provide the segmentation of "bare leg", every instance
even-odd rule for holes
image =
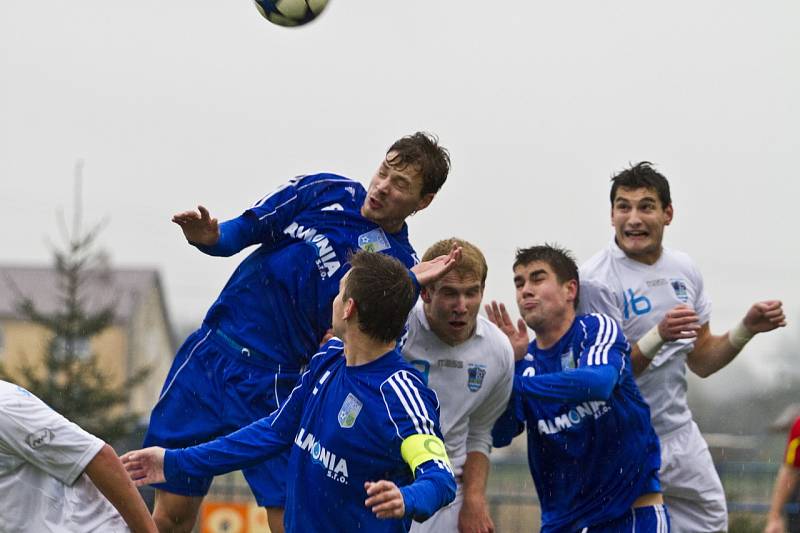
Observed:
[[[267,513],[268,523],[271,533],[284,533],[284,509],[279,507],[266,507]]]
[[[185,496],[158,490],[156,490],[156,494],[155,507],[153,517],[160,533],[191,533],[197,519],[200,507],[204,497]]]

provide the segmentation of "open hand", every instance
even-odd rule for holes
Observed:
[[[462,250],[461,246],[454,246],[448,254],[444,255],[438,256],[430,260],[419,263],[411,268],[421,286],[425,286],[439,280],[451,270],[452,270],[460,259]]]
[[[140,486],[157,483],[162,483],[165,481],[164,468],[164,463],[165,449],[160,447],[149,447],[144,449],[132,451],[123,455],[120,459],[131,478],[136,486]]]
[[[530,341],[526,324],[522,318],[518,319],[516,326],[514,325],[504,304],[492,300],[491,304],[486,304],[485,309],[488,319],[507,335],[512,345],[514,352],[515,360],[519,361],[524,357],[527,352]]]
[[[180,226],[186,238],[190,243],[203,245],[212,246],[218,242],[220,235],[218,222],[216,218],[212,218],[206,208],[202,206],[198,206],[198,211],[185,211],[174,215],[172,221]]]

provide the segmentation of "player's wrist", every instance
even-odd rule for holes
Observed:
[[[750,331],[741,320],[728,332],[728,341],[735,349],[740,350],[754,337],[755,333]]]
[[[646,359],[651,360],[654,358],[666,341],[661,335],[659,329],[659,325],[657,324],[641,337],[637,343],[640,352]]]

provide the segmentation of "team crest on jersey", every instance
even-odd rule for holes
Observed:
[[[358,237],[358,247],[368,252],[378,252],[391,248],[390,244],[384,232],[381,228],[377,228],[366,233],[362,234]]]
[[[687,287],[683,280],[679,279],[671,279],[670,283],[674,291],[676,296],[681,302],[686,303],[689,297]]]
[[[341,407],[337,417],[340,427],[345,428],[352,428],[363,406],[362,402],[349,392]]]
[[[472,392],[477,392],[481,388],[486,372],[486,366],[479,364],[470,364],[468,368],[468,389]]]

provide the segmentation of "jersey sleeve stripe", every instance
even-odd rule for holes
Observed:
[[[434,429],[434,424],[428,412],[425,404],[416,385],[412,380],[412,376],[406,371],[401,371],[400,374],[401,380],[411,391],[413,395],[412,398],[412,403],[422,417],[423,423],[427,428],[429,434],[435,434]]]
[[[297,187],[297,190],[301,190],[308,187],[321,183],[331,182],[336,183],[353,183],[353,181],[345,178],[330,178],[326,179],[322,179],[314,181],[311,183],[305,184],[301,186]]]
[[[394,391],[413,423],[417,432],[419,433],[423,433],[418,421],[417,417],[409,406],[403,393],[400,389],[396,379],[395,374],[387,380],[390,385]],[[391,409],[390,411],[390,418],[391,416]],[[397,427],[397,424],[394,425]]]
[[[599,328],[595,338],[594,342],[590,348],[587,357],[587,364],[591,366],[596,364],[595,356],[598,346],[602,344],[602,339],[604,335],[605,324],[601,317],[598,315],[593,314],[594,318],[598,318],[599,324]]]
[[[608,364],[608,354],[612,346],[613,346],[618,335],[618,327],[615,321],[609,317],[605,316],[608,326],[608,334],[607,338],[606,343],[602,351],[602,364]]]
[[[272,211],[263,215],[259,217],[259,220],[263,220],[275,214],[281,208],[298,198],[299,197],[295,194],[290,198],[285,201],[279,205],[275,207],[276,208]]]

